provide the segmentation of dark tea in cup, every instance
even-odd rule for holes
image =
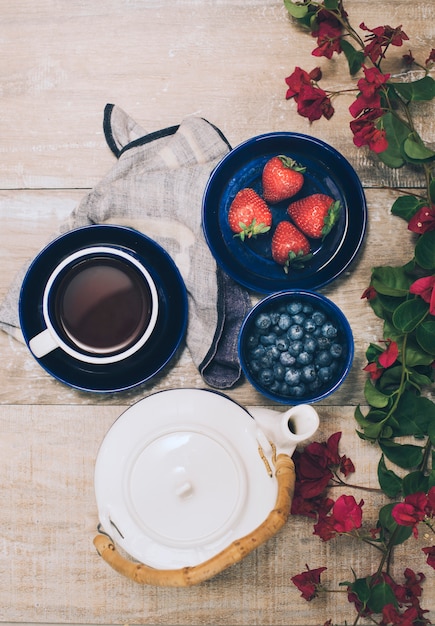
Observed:
[[[47,328],[29,341],[29,346],[36,357],[44,356],[58,347],[81,361],[92,363],[113,363],[132,355],[146,343],[156,324],[158,312],[158,294],[151,275],[138,258],[126,251],[108,246],[95,246],[75,252],[65,259],[54,269],[45,287],[43,299],[43,315]]]
[[[109,256],[97,256],[81,260],[63,273],[52,287],[50,300],[57,325],[66,342],[87,352],[99,354],[113,354],[125,350],[135,343],[143,333],[149,322],[152,310],[152,299],[149,286],[137,268],[120,258]]]

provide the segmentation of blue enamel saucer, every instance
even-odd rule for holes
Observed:
[[[181,275],[170,255],[157,243],[140,232],[130,228],[113,225],[91,225],[69,231],[48,244],[34,259],[27,272],[22,284],[19,303],[20,324],[27,346],[31,338],[44,330],[45,324],[42,313],[42,302],[45,285],[54,268],[67,256],[82,248],[99,244],[113,246],[133,253],[145,266],[153,279],[157,289],[159,301],[159,312],[155,328],[151,337],[142,348],[125,360],[109,364],[96,364],[79,361],[59,348],[35,360],[53,377],[70,386],[84,391],[109,393],[124,391],[150,380],[163,370],[175,355],[185,335],[188,315],[187,291]]]

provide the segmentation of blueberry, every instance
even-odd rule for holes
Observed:
[[[303,342],[299,340],[297,341],[292,341],[289,346],[288,351],[292,356],[297,357],[303,350]]]
[[[318,346],[318,343],[315,337],[311,336],[306,336],[305,340],[304,341],[304,349],[306,352],[313,353],[317,350]]]
[[[270,315],[268,315],[264,313],[260,313],[255,319],[254,323],[257,328],[261,330],[266,330],[271,326],[272,322]]]
[[[286,371],[284,366],[280,363],[276,363],[273,368],[275,379],[278,381],[282,381],[284,380],[285,372]]]
[[[328,338],[322,335],[316,337],[318,344],[319,349],[324,350],[330,349],[329,348],[332,342]]]
[[[267,369],[262,369],[258,374],[258,379],[260,383],[261,384],[265,386],[269,386],[274,382],[275,378],[273,370],[269,368],[265,368]]]
[[[317,373],[318,379],[323,382],[328,382],[332,379],[333,375],[333,372],[330,367],[326,366],[320,368]]]
[[[266,351],[264,346],[262,345],[258,345],[258,346],[251,350],[250,353],[250,357],[253,359],[259,359],[265,355]]]
[[[261,365],[264,369],[268,369],[273,367],[274,360],[270,354],[267,353],[259,359],[259,361]]]
[[[289,395],[295,397],[300,398],[304,396],[306,392],[306,386],[302,383],[299,384],[290,386]]]
[[[269,333],[261,336],[260,339],[261,344],[265,346],[270,346],[275,344],[276,342],[277,337],[275,333]]]
[[[288,329],[287,334],[288,338],[292,341],[300,340],[304,336],[304,332],[303,327],[297,324],[294,324]]]
[[[249,368],[253,374],[258,373],[262,368],[261,363],[256,359],[254,359],[249,362]]]
[[[342,356],[343,352],[343,347],[340,343],[335,342],[331,345],[330,349],[330,353],[333,359],[338,359]]]
[[[292,322],[291,316],[287,313],[284,313],[280,315],[278,322],[278,326],[281,330],[286,331],[290,326]]]
[[[320,390],[322,388],[323,384],[322,380],[320,380],[317,376],[313,381],[309,383],[308,387],[310,391],[316,392]]]
[[[301,375],[301,371],[295,367],[290,367],[286,370],[284,378],[285,382],[289,384],[291,386],[297,385],[300,381]]]
[[[269,389],[271,392],[279,394],[281,386],[279,381],[277,380],[275,380],[269,387]]]
[[[332,357],[330,351],[325,350],[321,350],[323,351],[318,352],[315,357],[315,364],[319,366],[320,367],[325,367],[330,365],[332,361]]]
[[[270,313],[270,316],[272,324],[277,325],[279,321],[280,316],[279,312],[276,312],[274,311]]]
[[[292,316],[292,320],[293,324],[296,324],[301,326],[303,325],[306,318],[304,317],[306,316],[301,313]]]
[[[315,367],[312,365],[307,365],[302,368],[301,375],[301,379],[303,382],[310,383],[314,382],[316,379],[317,375]]]
[[[286,382],[282,382],[280,386],[280,394],[284,396],[288,396],[289,394],[290,387],[289,386]]]
[[[296,361],[295,356],[286,351],[287,352],[282,352],[279,359],[280,363],[285,367],[288,367],[294,365]]]
[[[322,335],[330,339],[334,338],[337,336],[338,332],[337,328],[330,322],[328,321],[321,326]]]
[[[296,358],[297,363],[301,365],[306,365],[310,364],[313,360],[313,355],[310,353],[304,350],[305,351],[300,352]]]
[[[279,358],[281,353],[276,346],[277,345],[271,345],[266,348],[266,355],[272,359],[272,360],[277,361]]]
[[[287,350],[289,346],[289,342],[288,338],[284,336],[279,336],[281,337],[278,337],[275,344],[276,346],[279,351],[283,352]]]
[[[296,314],[302,311],[303,307],[303,306],[302,302],[295,300],[294,300],[287,305],[287,311],[292,315]]]
[[[326,320],[326,317],[323,312],[317,310],[312,313],[312,318],[316,325],[317,326],[322,326]]]
[[[303,327],[306,333],[313,333],[316,329],[316,325],[312,317],[307,317],[303,323]]]
[[[313,313],[314,309],[312,305],[308,303],[306,303],[303,305],[303,309],[302,309],[305,314],[310,315]]]

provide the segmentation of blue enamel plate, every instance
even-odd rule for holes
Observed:
[[[262,293],[271,293],[292,288],[301,288],[315,290],[331,282],[347,269],[356,256],[363,242],[367,224],[367,207],[362,185],[353,167],[339,152],[324,142],[311,136],[287,132],[278,132],[256,136],[238,146],[225,156],[212,173],[206,187],[203,198],[202,217],[204,234],[210,249],[216,261],[228,275],[247,288]],[[285,154],[306,168],[303,187],[292,199],[270,206],[273,216],[272,226],[270,232],[243,241],[235,237],[228,224],[228,213],[232,202],[238,191],[246,187],[252,187],[260,196],[262,192],[262,172],[265,164],[271,157]],[[338,220],[332,230],[321,242],[312,240],[312,259],[301,269],[291,268],[286,274],[281,266],[274,262],[271,255],[271,241],[274,228],[286,215],[286,207],[293,201],[315,193],[323,193],[340,202],[342,209]]]
[[[42,302],[45,283],[55,267],[65,258],[81,248],[102,244],[114,246],[132,253],[141,261],[151,275],[157,288],[159,303],[159,310],[156,326],[151,337],[142,348],[125,360],[110,364],[94,364],[80,361],[58,348],[44,356],[36,359],[43,368],[56,379],[70,386],[84,391],[101,392],[114,392],[123,391],[148,381],[159,373],[170,362],[186,333],[188,312],[187,293],[181,274],[169,254],[156,242],[134,229],[111,225],[92,225],[70,231],[54,240],[38,254],[29,268],[22,284],[19,306],[20,322],[26,343],[45,328],[42,312]]]

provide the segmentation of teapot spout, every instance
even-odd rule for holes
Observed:
[[[302,404],[293,407],[282,413],[280,413],[274,410],[261,407],[248,407],[248,410],[255,420],[258,427],[258,438],[261,445],[265,444],[264,439],[276,446],[277,453],[284,453],[291,457],[297,445],[307,440],[313,436],[319,427],[319,417],[317,411],[310,405],[306,404]]]

